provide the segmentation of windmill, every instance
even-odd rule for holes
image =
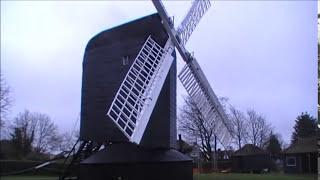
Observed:
[[[189,11],[179,27],[175,31],[173,22],[169,17],[161,1],[152,0],[158,13],[144,17],[104,31],[96,35],[88,42],[85,52],[83,63],[82,92],[81,99],[80,138],[82,143],[73,158],[80,161],[79,179],[124,179],[137,180],[150,179],[157,180],[159,179],[192,180],[192,159],[176,150],[177,135],[176,130],[176,48],[186,64],[178,76],[183,85],[192,99],[196,104],[205,119],[213,119],[216,124],[215,134],[225,147],[231,141],[230,124],[217,98],[195,58],[188,52],[184,46],[201,18],[210,6],[210,0],[194,1]]]
[[[199,22],[201,18],[211,5],[210,0],[194,0],[191,8],[182,22],[178,29],[174,29],[173,23],[161,2],[157,0],[152,1],[160,16],[164,27],[169,37],[163,48],[149,36],[145,42],[124,79],[107,113],[107,114],[130,141],[139,144],[143,135],[160,92],[173,60],[172,53],[175,47],[186,64],[178,76],[181,82],[191,98],[195,103],[198,108],[205,119],[214,119],[216,124],[215,129],[215,133],[221,144],[225,147],[231,142],[231,125],[219,101],[197,61],[195,57],[185,49],[185,45],[196,26]]]

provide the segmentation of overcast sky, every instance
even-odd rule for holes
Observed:
[[[291,2],[279,1],[268,2],[264,1],[216,1],[202,19],[187,44],[187,50],[193,51],[217,96],[229,97],[229,103],[244,111],[249,108],[253,108],[265,116],[267,120],[284,139],[289,142],[296,116],[305,111],[316,117],[317,88],[317,1],[295,1]],[[1,72],[13,91],[14,103],[9,117],[13,118],[16,114],[26,109],[35,112],[47,113],[56,123],[62,131],[71,131],[80,113],[80,105],[82,66],[82,61],[85,47],[90,38],[102,31],[115,26],[156,12],[151,2],[147,1],[126,2],[102,1],[87,2],[33,1],[29,2],[21,1],[1,1]],[[169,14],[175,17],[175,25],[179,24],[191,4],[190,1],[165,1],[164,4]],[[186,93],[178,81],[178,105],[182,105],[182,98]],[[179,58],[178,63],[178,71],[182,68],[183,63]]]

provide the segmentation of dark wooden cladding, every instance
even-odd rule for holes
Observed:
[[[168,37],[162,25],[158,14],[154,14],[116,27],[102,32],[97,35],[90,40],[86,48],[83,63],[82,91],[81,100],[81,114],[80,137],[83,140],[90,140],[99,142],[112,141],[110,142],[129,141],[106,114],[118,89],[126,74],[146,39],[150,35],[159,44],[163,47]],[[175,147],[176,137],[176,62],[175,60],[166,79],[146,130],[141,141],[141,145],[147,147]],[[128,57],[129,61],[128,65],[123,65],[122,57]]]

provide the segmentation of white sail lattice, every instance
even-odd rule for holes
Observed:
[[[181,82],[191,98],[201,113],[205,121],[214,122],[215,126],[214,133],[220,141],[223,146],[226,147],[230,145],[232,139],[231,128],[231,124],[224,111],[217,97],[209,85],[207,85],[207,81],[200,67],[194,58],[192,61],[185,65],[181,71],[178,76]]]
[[[163,49],[159,44],[158,44],[149,36],[142,47],[125,77],[107,113],[107,114],[130,141],[139,143],[141,139],[161,90],[162,86],[171,66],[173,59],[171,55],[174,49],[169,38]]]
[[[177,30],[177,32],[180,38],[182,44],[185,45],[192,33],[201,19],[202,17],[209,8],[210,8],[211,4],[210,0],[196,0],[192,2],[192,5],[190,9],[181,23]]]

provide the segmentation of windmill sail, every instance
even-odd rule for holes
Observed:
[[[207,120],[214,121],[216,129],[215,128],[215,133],[223,146],[226,147],[230,143],[232,135],[232,130],[228,119],[217,97],[213,91],[210,85],[200,67],[195,58],[191,56],[184,46],[201,18],[211,5],[210,0],[194,0],[192,6],[188,12],[186,16],[179,27],[177,31],[171,25],[168,15],[161,1],[156,0],[152,0],[153,3],[161,17],[165,28],[172,40],[175,46],[179,52],[183,60],[187,63],[178,76],[188,93],[196,104],[204,118]]]
[[[211,4],[210,0],[194,0],[190,9],[183,20],[178,28],[177,32],[180,38],[182,44],[185,45],[187,41],[197,25],[204,14],[209,8],[211,5]]]
[[[230,145],[232,136],[231,124],[224,111],[218,99],[207,80],[196,60],[193,58],[189,63],[185,65],[181,71],[178,76],[189,95],[200,111],[205,120],[210,121],[208,120],[215,122],[215,127],[214,132],[217,137],[225,148]]]
[[[185,48],[184,46],[188,40],[193,31],[199,22],[201,18],[211,5],[210,1],[208,0],[195,0],[192,4],[192,6],[184,19],[179,27],[177,31],[175,30],[172,22],[168,15],[168,14],[164,7],[162,2],[159,0],[152,0],[152,1],[160,16],[162,20],[164,28],[165,28],[173,43],[179,52],[183,60],[187,62],[188,60],[188,55],[187,57],[188,52]]]
[[[107,113],[107,114],[130,141],[139,143],[142,137],[160,92],[173,60],[172,53],[174,49],[170,39],[167,42],[163,48],[158,44],[149,36],[145,42],[126,75]]]

